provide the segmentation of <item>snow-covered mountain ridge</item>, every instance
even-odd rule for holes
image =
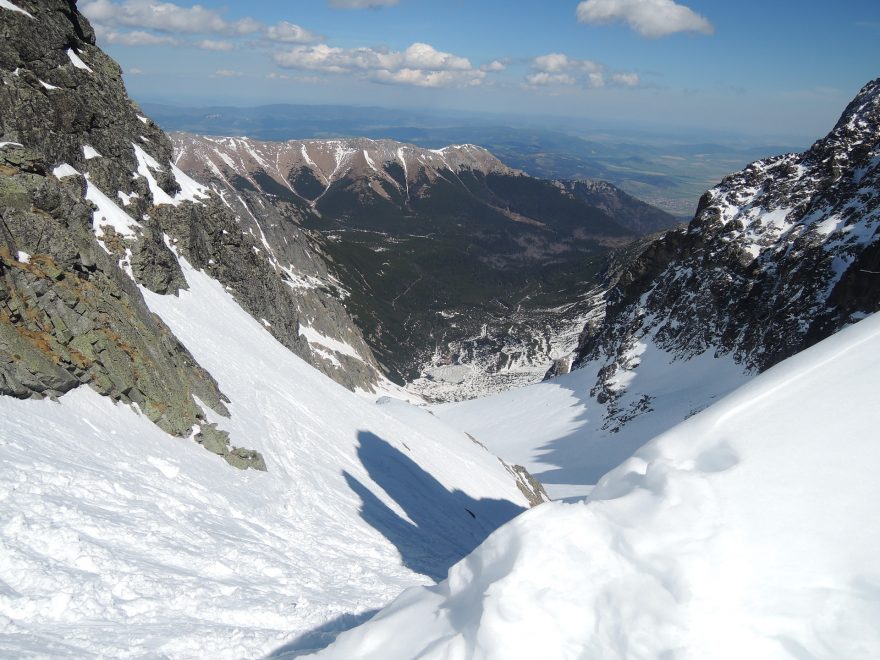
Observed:
[[[506,166],[485,149],[469,144],[451,146],[434,150],[390,140],[375,140],[363,138],[270,142],[238,137],[195,136],[183,133],[172,133],[171,137],[175,144],[177,165],[186,171],[200,171],[203,167],[224,180],[232,176],[242,176],[255,185],[262,184],[251,176],[257,172],[265,173],[276,183],[310,204],[314,204],[332,185],[346,177],[369,178],[371,187],[377,194],[387,196],[380,183],[386,183],[406,195],[409,181],[415,181],[422,173],[430,179],[467,170],[516,176],[525,175]]]
[[[867,84],[844,112],[832,131],[806,152],[757,161],[743,171],[728,177],[703,197],[695,218],[686,229],[671,232],[648,248],[623,271],[607,305],[605,325],[588,336],[577,357],[582,362],[604,355],[621,356],[638,337],[650,334],[660,346],[685,358],[708,350],[731,356],[746,369],[762,370],[874,311],[880,306],[880,233],[880,78]],[[623,367],[609,363],[605,379],[612,379]]]

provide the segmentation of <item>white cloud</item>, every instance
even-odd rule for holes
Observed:
[[[550,53],[532,59],[531,66],[533,72],[527,75],[525,80],[528,85],[534,87],[559,86],[572,86],[580,84],[585,87],[595,89],[604,87],[608,84],[616,86],[635,87],[641,82],[638,74],[627,72],[618,72],[607,75],[605,65],[591,60],[583,60],[570,57],[563,53]]]
[[[454,86],[470,86],[480,84],[486,73],[473,67],[469,59],[438,50],[429,44],[415,43],[403,51],[395,51],[371,48],[360,48],[346,49],[320,44],[312,46],[299,46],[273,55],[275,62],[283,68],[341,74],[346,73],[356,73],[365,78],[378,82],[429,87]]]
[[[140,30],[121,32],[110,30],[96,25],[96,29],[101,38],[112,44],[130,46],[180,45],[180,41],[173,37],[166,35],[158,35],[153,33]]]
[[[372,8],[386,6],[393,6],[398,4],[400,0],[329,0],[329,5],[336,8],[349,9],[353,9]]]
[[[536,86],[559,85],[576,85],[577,79],[573,76],[566,73],[552,73],[544,71],[540,71],[529,75],[525,78],[529,85]]]
[[[566,54],[559,53],[552,53],[534,58],[533,63],[533,67],[539,71],[549,73],[562,71],[570,67],[571,61]]]
[[[153,0],[125,0],[121,2],[114,2],[110,0],[86,0],[80,4],[80,10],[91,20],[114,26],[148,29],[171,33],[192,34],[216,34],[239,35],[252,34],[261,30],[263,26],[257,21],[248,17],[234,21],[227,21],[216,11],[197,4],[190,7],[182,7],[170,2],[160,2]]]
[[[636,73],[616,73],[618,74],[613,74],[611,78],[613,83],[621,86],[634,87],[638,86],[640,82],[640,76]]]
[[[490,62],[481,66],[480,69],[486,72],[498,72],[506,70],[508,66],[506,62],[499,60],[494,60]]]
[[[452,70],[440,71],[431,71],[405,68],[397,71],[391,71],[383,69],[368,73],[369,79],[379,83],[400,84],[431,88],[442,87],[462,87],[477,86],[481,84],[486,74],[481,71],[456,71]]]
[[[551,53],[533,58],[532,67],[537,71],[551,73],[555,73],[563,71],[581,71],[589,73],[601,72],[604,67],[600,64],[590,60],[580,60],[571,58],[562,53]]]
[[[584,0],[577,5],[576,14],[579,22],[591,24],[605,24],[617,21],[624,21],[634,30],[645,37],[656,38],[679,32],[697,32],[710,35],[715,31],[712,23],[707,19],[686,6],[678,4],[672,0]]]
[[[196,43],[197,47],[204,50],[226,52],[233,50],[235,48],[235,44],[229,41],[205,39]]]
[[[604,87],[605,83],[605,78],[603,73],[599,72],[593,72],[588,74],[587,78],[588,86],[592,88],[599,88]]]
[[[288,43],[307,44],[323,40],[322,36],[314,33],[298,25],[290,23],[286,21],[282,21],[275,25],[269,26],[265,31],[266,38],[273,41]]]
[[[242,72],[233,70],[225,69],[218,69],[209,77],[216,78],[228,78],[243,77],[245,74]]]
[[[129,69],[124,72],[128,75],[142,75],[145,73],[142,69],[134,67]]]

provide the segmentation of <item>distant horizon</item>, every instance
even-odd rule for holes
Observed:
[[[857,91],[880,73],[880,4],[873,0],[855,0],[834,4],[810,0],[743,0],[734,4],[705,0],[564,0],[539,5],[528,0],[482,0],[478,3],[419,0],[265,0],[255,3],[229,3],[224,0],[80,0],[78,6],[96,28],[98,44],[121,64],[130,93],[141,101],[188,107],[210,106],[249,107],[269,104],[378,106],[397,109],[430,108],[441,112],[510,113],[592,126],[663,132],[749,136],[753,140],[799,143],[825,135]]]
[[[522,114],[452,108],[434,108],[423,106],[390,106],[384,105],[323,102],[283,102],[252,103],[231,101],[214,103],[176,102],[171,99],[158,100],[148,97],[135,99],[144,109],[157,108],[191,111],[226,110],[260,110],[270,108],[321,108],[356,111],[360,109],[390,113],[417,113],[422,117],[449,121],[451,126],[467,125],[469,121],[476,125],[543,130],[600,140],[603,133],[620,140],[644,138],[675,141],[684,144],[698,144],[704,142],[716,142],[723,145],[745,148],[769,146],[773,147],[805,149],[832,129],[837,118],[828,125],[824,132],[816,135],[796,134],[781,135],[752,133],[729,130],[670,125],[652,124],[645,122],[603,122],[570,115],[534,114]],[[570,122],[560,126],[558,122]],[[845,106],[841,106],[839,116]]]

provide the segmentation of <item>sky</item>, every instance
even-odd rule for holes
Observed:
[[[880,3],[875,0],[682,0],[269,0],[235,1],[79,0],[79,8],[95,25],[99,44],[121,63],[130,93],[139,101],[191,106],[225,105],[250,106],[272,103],[362,105],[541,116],[547,122],[577,122],[597,126],[726,132],[780,140],[824,135],[859,88],[880,73]]]

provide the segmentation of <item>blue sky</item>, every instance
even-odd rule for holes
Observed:
[[[137,99],[183,105],[293,103],[423,107],[578,119],[596,125],[657,129],[695,129],[769,137],[817,137],[827,131],[848,101],[864,83],[880,74],[880,2],[865,0],[761,0],[582,0],[278,0],[232,1],[80,0],[79,6],[97,27],[99,43],[122,64],[130,91]]]

